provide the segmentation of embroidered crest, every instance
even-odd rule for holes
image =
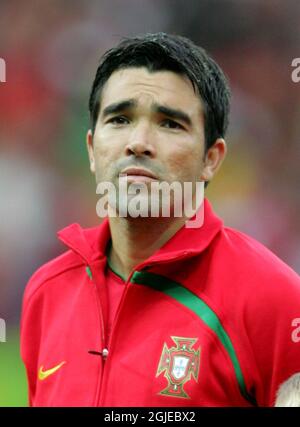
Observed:
[[[191,375],[197,383],[198,378],[200,357],[200,349],[196,350],[191,348],[197,340],[197,338],[188,338],[171,336],[172,339],[176,345],[175,347],[168,348],[165,342],[163,348],[163,349],[157,371],[156,377],[160,375],[163,372],[168,381],[168,386],[159,393],[159,394],[171,396],[175,397],[190,398],[183,388],[184,384],[191,379]]]

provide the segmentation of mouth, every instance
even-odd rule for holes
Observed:
[[[126,177],[128,181],[146,182],[153,181],[158,179],[152,172],[147,169],[142,168],[130,167],[132,168],[127,168],[123,170],[120,174],[120,177]]]

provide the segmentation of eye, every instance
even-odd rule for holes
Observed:
[[[165,119],[162,123],[164,127],[171,129],[184,129],[184,127],[182,125],[175,121],[170,119]]]
[[[127,124],[129,123],[129,121],[126,117],[122,116],[116,116],[112,118],[107,121],[107,123],[110,123],[118,125]]]

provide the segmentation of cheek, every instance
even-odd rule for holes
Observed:
[[[95,170],[96,181],[98,182],[105,181],[109,181],[112,175],[114,162],[116,161],[117,155],[114,151],[113,147],[106,144],[98,144],[94,148]]]
[[[122,142],[123,138],[119,135],[112,134],[110,132],[103,130],[98,131],[95,136],[94,141],[94,155],[96,166],[97,172],[103,176],[106,172],[110,170],[115,162],[119,159],[122,153]]]
[[[169,154],[168,162],[173,181],[176,179],[178,180],[188,182],[196,180],[200,178],[201,172],[203,168],[203,155],[201,147],[184,147],[178,150],[175,150]]]

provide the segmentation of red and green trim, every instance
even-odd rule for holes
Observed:
[[[91,270],[89,266],[86,266],[86,272],[90,279],[91,281],[93,279]]]
[[[171,297],[194,312],[217,336],[227,352],[231,360],[239,387],[240,391],[244,398],[256,406],[255,400],[247,391],[243,374],[235,351],[231,341],[215,312],[200,298],[180,284],[169,279],[163,276],[148,272],[141,272],[135,271],[130,280],[131,283],[139,284],[148,286],[158,291],[162,292]]]

